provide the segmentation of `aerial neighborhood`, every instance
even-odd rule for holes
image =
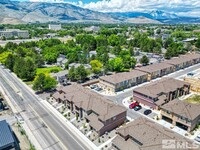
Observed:
[[[105,1],[75,2],[69,3],[62,0],[36,1],[11,1],[2,0],[0,6],[4,10],[0,14],[0,150],[169,150],[191,150],[200,149],[200,34],[199,17],[195,16],[186,17],[157,10],[138,12],[132,12],[124,11],[123,7],[130,5],[130,10],[133,6],[132,2],[122,2],[118,4],[122,10],[118,12],[106,10],[107,3],[111,10],[113,1]],[[95,10],[97,3],[106,7],[99,12]],[[185,13],[178,6],[181,15]]]

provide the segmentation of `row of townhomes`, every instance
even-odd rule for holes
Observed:
[[[160,107],[161,106],[169,102],[170,101],[175,99],[183,95],[185,95],[189,94],[190,86],[191,85],[183,81],[178,80],[171,78],[163,78],[163,79],[149,83],[149,84],[136,88],[133,91],[133,99],[141,103],[149,106],[155,109],[159,109]]]
[[[190,103],[180,100],[176,100],[178,99],[171,101],[163,106],[161,108],[161,119],[165,120],[170,123],[174,125],[175,126],[180,126],[185,127],[183,128],[189,132],[195,129],[196,126],[199,125],[200,121],[200,104],[194,104]]]
[[[100,78],[100,84],[103,89],[105,89],[105,88],[112,92],[119,91],[123,89],[127,88],[143,83],[147,81],[147,73],[142,72],[137,70],[133,70],[130,72],[119,73],[112,75],[108,76],[104,76]]]
[[[57,102],[62,103],[75,114],[81,119],[84,118],[89,122],[90,127],[97,132],[99,136],[103,135],[106,132],[110,131],[123,124],[126,120],[126,115],[127,111],[124,107],[117,105],[94,92],[89,89],[77,84],[72,85],[64,87],[60,87],[58,88],[56,93],[53,94],[53,97]]]
[[[187,144],[188,147],[192,147],[192,141],[183,137],[172,131],[148,119],[143,118],[139,118],[135,120],[118,129],[117,130],[117,135],[113,140],[112,145],[112,149],[115,150],[153,150],[172,149],[176,149],[176,144],[179,145]],[[168,143],[168,141],[172,141],[174,143]]]
[[[200,54],[193,53],[191,54],[182,55],[176,58],[172,58],[171,60],[164,61],[160,63],[150,65],[142,67],[135,68],[135,69],[129,72],[124,73],[120,73],[109,76],[100,77],[100,85],[102,88],[107,90],[110,91],[116,92],[132,86],[140,84],[147,81],[151,81],[153,79],[157,79],[155,78],[161,77],[174,72],[188,67],[194,65],[198,63],[200,63]]]

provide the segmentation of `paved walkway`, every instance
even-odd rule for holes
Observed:
[[[59,112],[53,107],[52,108],[51,104],[50,104],[45,100],[43,100],[41,101],[43,105],[56,114],[60,121],[65,122],[66,126],[72,131],[76,134],[79,139],[85,142],[91,147],[93,148],[91,149],[98,150],[98,147],[92,142],[80,131],[69,121]]]

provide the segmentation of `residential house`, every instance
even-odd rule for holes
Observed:
[[[171,78],[163,78],[163,79],[149,83],[149,84],[136,88],[133,91],[133,99],[141,103],[149,106],[155,109],[159,109],[160,107],[161,106],[178,97],[189,94],[190,88],[190,84],[182,81]]]
[[[102,88],[107,90],[110,91],[115,92],[120,91],[127,88],[143,83],[147,81],[147,77],[148,77],[147,73],[142,72],[137,70],[133,70],[129,72],[127,72],[119,73],[108,76],[104,76],[99,78],[100,83],[99,83]]]
[[[194,104],[190,103],[180,100],[176,99],[176,100],[171,101],[166,104],[162,106],[161,107],[161,118],[169,122],[175,126],[177,126],[186,130],[189,132],[193,130],[198,124],[199,126],[200,120],[200,104]]]
[[[60,71],[57,73],[51,73],[50,75],[57,80],[58,83],[64,83],[66,80],[67,82],[68,70],[62,70],[64,71]]]
[[[10,126],[6,121],[7,120],[3,120],[1,121],[0,122],[0,150],[20,150],[19,143],[19,142],[16,136],[12,130]]]
[[[65,55],[60,54],[58,58],[57,59],[57,66],[61,66],[59,67],[65,68],[65,64],[69,61],[68,60]]]
[[[186,143],[188,144],[186,145],[191,147],[193,142],[186,138],[162,126],[148,119],[144,118],[139,118],[135,120],[118,129],[117,130],[117,136],[113,139],[112,144],[112,150],[157,150],[172,149],[176,149],[176,145],[175,143],[179,144]],[[167,143],[170,141],[175,142],[173,143]],[[172,145],[167,145],[170,144]]]
[[[69,86],[63,87],[58,88],[56,93],[54,95],[53,93],[53,98],[58,102],[63,104],[80,118],[85,118],[88,123],[89,121],[90,128],[97,132],[99,136],[103,135],[104,133],[112,130],[124,123],[126,120],[126,109],[123,107],[112,102],[108,100],[104,97],[94,92],[89,89],[77,84]]]
[[[87,64],[73,63],[69,64],[68,70],[69,69],[70,70],[73,65],[75,68],[77,68],[82,65],[86,68],[84,69],[91,69],[91,65]]]
[[[95,57],[97,54],[97,52],[95,51],[91,51],[90,50],[89,55],[91,58],[93,54]]]
[[[161,77],[165,75],[169,74],[173,72],[174,68],[173,66],[164,62],[160,62],[162,63],[157,63],[150,65],[137,68],[135,69],[141,71],[142,71],[146,73],[148,73],[148,81],[152,80],[153,79],[157,79],[155,78]]]

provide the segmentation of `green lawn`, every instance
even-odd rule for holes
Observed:
[[[196,103],[194,104],[200,103],[200,95],[195,95],[193,96],[192,96],[186,99],[185,101],[191,103]]]
[[[41,73],[44,73],[45,75],[49,75],[49,73],[60,71],[63,69],[60,67],[55,66],[55,67],[41,68],[37,68],[36,72],[36,76],[37,75]]]

